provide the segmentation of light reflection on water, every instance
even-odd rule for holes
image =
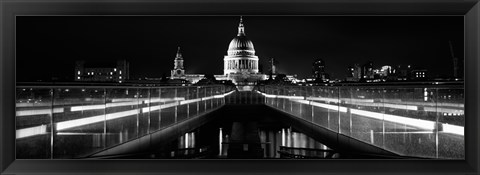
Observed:
[[[330,153],[322,150],[331,150],[331,149],[303,133],[296,131],[290,127],[284,127],[275,129],[259,128],[257,131],[259,142],[253,142],[249,141],[241,142],[240,148],[241,154],[249,155],[256,145],[260,145],[260,149],[262,153],[260,157],[256,156],[250,157],[253,158],[323,158],[327,157]],[[162,158],[211,158],[215,159],[222,158],[239,158],[228,154],[232,144],[238,143],[231,140],[231,128],[225,128],[219,127],[213,129],[209,128],[207,131],[203,128],[190,132],[184,134],[176,140],[174,146],[170,151],[170,155]],[[211,139],[215,135],[216,135],[216,139]],[[217,132],[210,132],[214,130]],[[216,140],[216,142],[211,141]]]
[[[319,151],[322,150],[328,149],[326,146],[301,132],[292,131],[292,128],[283,128],[280,130],[260,130],[259,133],[260,139],[262,143],[268,143],[266,144],[262,144],[262,147],[265,151],[265,158],[285,158],[285,153],[307,156],[313,158],[322,158],[322,156],[313,155],[308,155],[308,151],[302,149],[300,148],[305,148]],[[323,157],[327,156],[325,153]]]

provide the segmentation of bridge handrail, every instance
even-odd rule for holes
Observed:
[[[464,85],[452,85],[398,86],[372,86],[368,87],[354,86],[286,86],[264,85],[256,88],[265,98],[265,104],[303,120],[333,131],[394,152],[408,156],[438,158],[464,158],[464,128],[465,124],[464,101]],[[415,147],[433,147],[434,151],[429,148],[415,150],[411,150],[397,146],[407,143],[396,143],[406,139],[395,138],[404,134],[417,136],[422,135],[427,137],[409,142]],[[372,123],[358,124],[367,121]],[[384,140],[391,137],[396,139]],[[396,88],[401,88],[397,93]],[[430,152],[427,154],[421,151]],[[378,134],[383,137],[378,138]],[[445,149],[453,149],[451,151]]]
[[[56,153],[60,156],[82,156],[101,149],[105,149],[132,140],[190,119],[217,108],[225,104],[224,97],[232,93],[234,87],[219,85],[195,86],[136,87],[102,86],[52,86],[18,86],[16,97],[16,130],[17,158],[54,158]],[[60,151],[54,151],[64,149],[56,146],[56,144],[74,143],[79,141],[88,142],[77,152],[66,151],[65,155]],[[38,142],[47,147],[39,147],[30,142]],[[78,141],[66,137],[74,134],[73,138],[78,138]],[[70,149],[68,145],[65,149]]]

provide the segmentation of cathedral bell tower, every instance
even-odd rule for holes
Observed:
[[[178,47],[178,48],[174,62],[174,68],[175,69],[171,70],[171,77],[181,77],[185,75],[185,69],[184,71],[183,60],[184,62],[182,55],[180,51],[180,47]]]

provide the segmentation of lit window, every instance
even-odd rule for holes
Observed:
[[[122,71],[120,69],[119,74],[122,74]]]
[[[78,81],[80,78],[81,77],[77,77]]]
[[[79,76],[81,72],[79,71],[77,73]]]
[[[115,73],[117,70],[115,67],[114,69]]]
[[[110,75],[113,75],[113,72],[110,72]]]
[[[119,79],[122,79],[122,76],[120,76]]]

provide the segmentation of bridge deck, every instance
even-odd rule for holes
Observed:
[[[220,86],[201,87],[137,88],[128,87],[120,88],[84,87],[17,87],[16,143],[17,147],[17,158],[74,158],[83,157],[127,143],[180,124],[226,105],[233,111],[222,114],[241,120],[247,116],[260,117],[266,115],[269,120],[281,120],[288,123],[298,123],[295,127],[340,152],[366,152],[428,158],[464,158],[464,121],[463,88],[449,88],[428,87],[418,88],[370,87],[295,87],[261,86],[252,91],[234,92],[231,88]],[[241,132],[242,128],[256,131],[255,124],[240,123],[234,124],[241,134],[253,135],[257,132]],[[265,108],[251,109],[252,106],[268,106],[278,112],[270,112]],[[243,139],[231,138],[233,143],[248,142]],[[200,126],[189,126],[189,130]]]

